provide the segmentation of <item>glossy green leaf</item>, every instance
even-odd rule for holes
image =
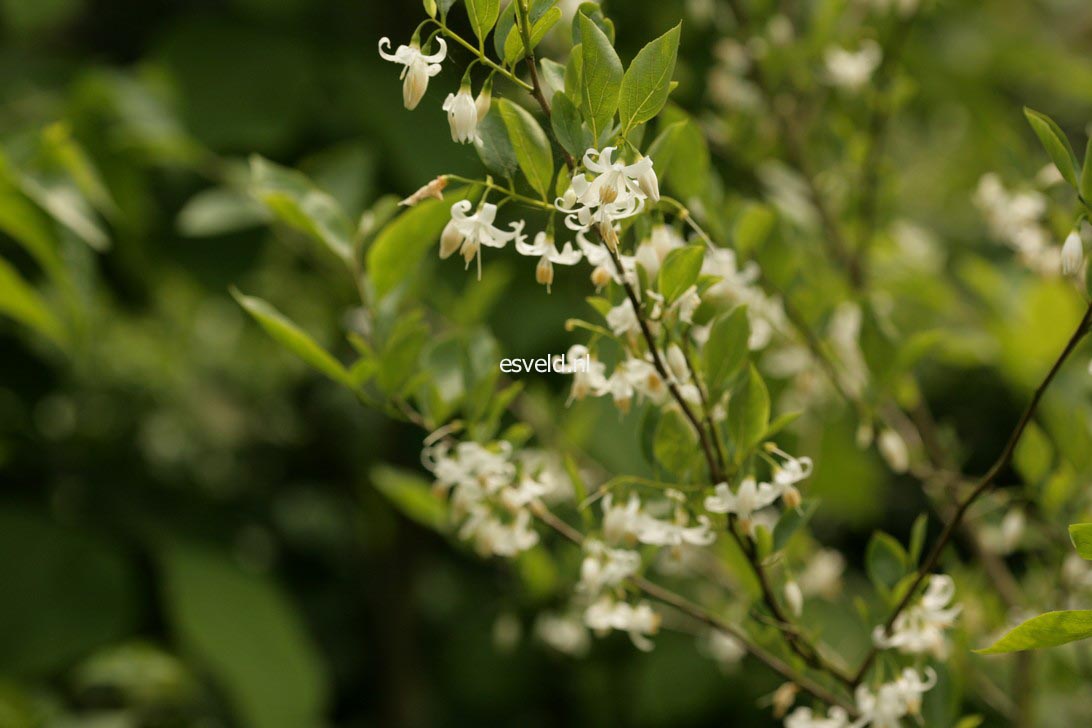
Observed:
[[[1025,106],[1024,112],[1027,119],[1044,148],[1063,177],[1074,188],[1078,187],[1076,158],[1071,146],[1063,131],[1050,117]]]
[[[678,476],[688,471],[694,461],[697,444],[695,435],[689,424],[677,410],[672,409],[662,413],[655,423],[655,432],[652,442],[652,451],[654,458],[665,470]]]
[[[551,114],[551,125],[558,142],[575,158],[580,159],[594,143],[593,137],[584,124],[579,111],[571,99],[563,91],[553,95]]]
[[[991,646],[981,650],[975,650],[980,654],[1000,654],[1060,645],[1092,637],[1092,610],[1050,611],[1029,619],[1007,633]]]
[[[582,62],[581,108],[594,139],[600,140],[604,131],[609,127],[617,109],[623,72],[622,64],[608,37],[591,19],[581,13],[578,18],[582,40],[581,46]]]
[[[326,676],[319,652],[309,638],[299,614],[282,591],[268,577],[247,573],[235,566],[227,555],[204,547],[178,542],[169,544],[162,550],[163,600],[172,629],[181,647],[203,665],[227,698],[239,724],[260,728],[293,728],[322,724],[326,701]]]
[[[306,176],[294,170],[282,167],[256,155],[251,158],[251,192],[258,201],[265,205],[278,220],[319,243],[347,264],[351,259],[352,250],[353,226],[332,196],[316,187]]]
[[[500,0],[464,0],[471,28],[479,40],[484,43],[485,38],[497,22],[500,15]]]
[[[494,103],[489,112],[479,123],[474,141],[474,145],[482,162],[491,173],[507,179],[513,177],[519,165],[507,128],[499,110],[499,103]]]
[[[1084,559],[1088,560],[1092,560],[1092,523],[1082,523],[1069,525],[1069,534],[1078,554]]]
[[[353,380],[347,369],[293,322],[266,301],[260,298],[246,295],[232,288],[231,294],[236,300],[262,327],[271,337],[312,367],[331,379],[350,388],[354,388]]]
[[[1090,137],[1086,148],[1079,189],[1080,194],[1087,206],[1092,206],[1092,137]]]
[[[621,83],[619,102],[619,113],[623,134],[627,134],[633,126],[649,121],[661,111],[667,100],[678,51],[681,28],[680,23],[660,37],[646,45],[636,56],[625,73]]]
[[[546,35],[562,18],[562,10],[557,6],[542,7],[540,12],[536,13],[536,8],[532,8],[531,15],[531,29],[530,38],[532,51],[539,45]],[[522,33],[519,27],[515,26],[508,33],[504,46],[504,58],[506,64],[513,65],[528,55],[524,48]]]
[[[747,359],[750,328],[746,306],[739,306],[714,321],[710,329],[709,337],[702,353],[706,385],[712,398],[716,398],[724,389],[726,383],[742,366]]]
[[[728,430],[730,439],[734,448],[736,462],[741,463],[750,452],[753,447],[759,443],[768,426],[770,414],[770,398],[765,382],[752,363],[748,369],[747,375],[742,380],[730,398],[728,416]]]
[[[658,273],[657,288],[667,303],[673,302],[685,291],[697,282],[704,258],[705,248],[700,245],[688,245],[671,251],[665,259]]]
[[[520,106],[504,99],[497,99],[497,106],[506,127],[520,167],[528,182],[544,199],[548,198],[554,171],[554,162],[549,139],[536,120],[529,112]]]

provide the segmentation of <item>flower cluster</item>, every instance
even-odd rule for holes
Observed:
[[[435,476],[435,487],[438,492],[448,495],[452,517],[460,524],[459,537],[472,542],[481,554],[511,557],[538,544],[538,535],[531,527],[531,505],[553,491],[553,486],[541,473],[535,475],[514,460],[512,446],[506,442],[493,443],[487,446],[468,441],[452,446],[444,441],[426,448],[422,454],[423,463]]]
[[[718,483],[714,489],[714,494],[706,497],[704,504],[706,510],[713,513],[730,514],[736,518],[745,533],[754,536],[755,514],[780,498],[785,507],[794,509],[801,505],[801,496],[795,485],[811,475],[813,467],[810,457],[795,458],[772,446],[768,446],[770,452],[782,456],[785,460],[774,467],[772,482],[759,482],[752,476],[744,477],[734,492],[726,482]]]
[[[888,634],[881,625],[873,631],[873,641],[878,647],[896,649],[907,654],[930,654],[938,659],[946,657],[948,649],[945,631],[953,626],[961,610],[960,605],[948,607],[956,591],[952,578],[945,575],[932,575],[919,603],[899,613]]]
[[[896,680],[883,684],[874,690],[862,685],[856,689],[855,702],[859,717],[853,721],[842,707],[831,707],[825,716],[818,715],[806,707],[799,707],[785,718],[785,728],[864,728],[868,726],[875,728],[900,728],[902,718],[920,716],[922,696],[937,684],[936,673],[930,668],[925,668],[924,678],[911,668],[905,668]]]
[[[1007,190],[998,175],[990,173],[981,177],[973,200],[983,214],[992,236],[1010,247],[1024,264],[1040,274],[1049,275],[1057,274],[1061,266],[1061,252],[1053,242],[1051,234],[1044,221],[1047,211],[1047,201],[1045,196],[1034,190]]]

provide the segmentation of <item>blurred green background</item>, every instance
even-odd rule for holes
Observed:
[[[531,637],[534,614],[543,604],[560,603],[555,573],[519,575],[503,564],[483,561],[397,511],[373,487],[385,462],[418,473],[421,433],[368,411],[270,342],[229,297],[229,285],[265,296],[339,354],[354,290],[296,238],[266,227],[263,215],[230,190],[252,152],[304,170],[356,217],[383,193],[407,194],[440,172],[478,173],[475,152],[451,143],[439,101],[459,80],[450,64],[415,114],[402,109],[396,68],[378,60],[378,37],[404,42],[423,15],[416,0],[0,0],[0,142],[4,151],[0,253],[75,330],[60,346],[50,321],[0,322],[0,727],[247,726],[256,728],[393,725],[760,725],[771,719],[758,701],[779,683],[762,670],[721,671],[687,636],[663,634],[651,654],[638,653],[622,636],[598,642],[581,661],[554,655]],[[983,172],[1030,180],[1045,162],[1020,114],[1023,103],[1048,111],[1078,140],[1092,112],[1092,10],[1084,0],[944,0],[920,19],[904,50],[906,109],[893,126],[885,172],[894,180],[884,208],[929,226],[945,250],[1008,266],[1007,252],[990,242],[970,197]],[[1003,344],[933,366],[926,379],[934,412],[962,439],[971,472],[990,462],[1076,304],[1056,285],[979,272],[964,277],[996,300],[1016,289],[1030,297],[1022,330],[1008,329],[1006,313],[967,315]],[[473,290],[463,317],[481,310],[504,352],[527,357],[559,352],[579,340],[561,326],[583,304],[584,273],[561,272],[550,299],[534,284],[531,265],[495,254],[482,285],[429,257],[419,279],[438,308]],[[712,106],[707,78],[720,31],[704,14],[725,15],[720,3],[628,0],[609,3],[624,59],[687,13],[675,100],[720,133],[713,160],[728,189],[759,195],[753,164],[770,149],[742,142],[734,110]],[[851,448],[853,422],[837,411],[800,450],[817,456],[824,507],[816,528],[830,544],[856,554],[877,526],[904,537],[923,502],[909,483],[888,480],[878,459]],[[566,411],[560,429],[617,471],[640,470],[635,423],[593,405]],[[755,2],[756,16],[857,17],[854,2]],[[817,144],[823,165],[854,156],[853,137],[828,128]],[[822,47],[803,44],[795,81],[814,85]],[[533,401],[559,403],[558,381],[532,381]],[[1087,461],[1087,432],[1068,446]],[[919,301],[923,318],[946,304]],[[851,126],[860,116],[851,107],[837,119]],[[42,241],[38,257],[16,238]]]

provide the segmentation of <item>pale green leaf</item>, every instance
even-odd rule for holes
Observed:
[[[368,276],[377,297],[381,298],[393,290],[419,268],[420,262],[427,251],[438,245],[439,236],[450,218],[450,210],[454,202],[465,198],[466,194],[453,194],[447,193],[444,200],[429,200],[409,209],[391,222],[378,234],[367,252],[367,268]]]
[[[1082,523],[1078,524],[1070,524],[1069,529],[1070,537],[1078,553],[1083,559],[1092,560],[1092,523]]]
[[[1024,112],[1027,119],[1044,148],[1063,177],[1074,188],[1078,187],[1076,157],[1069,142],[1061,128],[1049,117],[1025,106]]]
[[[0,313],[33,330],[58,345],[63,347],[68,337],[66,328],[37,290],[32,286],[4,259],[0,257]]]
[[[500,0],[464,0],[471,27],[478,39],[484,43],[485,38],[497,22],[500,14]]]
[[[371,481],[375,488],[400,512],[413,521],[435,531],[444,532],[447,519],[447,506],[445,501],[434,492],[429,482],[416,473],[387,466],[381,466],[371,469]]]
[[[581,31],[582,74],[581,91],[581,108],[593,136],[598,142],[611,123],[617,109],[623,72],[622,64],[608,37],[594,22],[581,13],[578,20]]]
[[[770,399],[766,384],[752,363],[748,369],[747,376],[743,378],[730,399],[728,415],[728,430],[734,448],[736,462],[741,463],[760,440],[768,427],[770,412]]]
[[[671,251],[665,259],[658,273],[658,289],[667,303],[671,303],[698,280],[704,258],[705,248],[700,245],[689,245]]]
[[[750,326],[746,307],[740,305],[727,314],[716,319],[712,324],[707,342],[702,352],[704,373],[711,398],[716,399],[723,390],[725,384],[735,373],[741,369],[749,354],[748,343],[750,335]]]
[[[906,573],[908,566],[908,556],[899,542],[888,534],[881,531],[876,531],[868,543],[865,554],[865,565],[868,576],[876,586],[890,591]]]
[[[975,651],[981,654],[1000,654],[1061,645],[1067,643],[1092,637],[1092,610],[1073,610],[1048,612],[1029,619],[1010,631],[988,648]]]
[[[663,109],[669,95],[671,78],[674,72],[681,31],[681,23],[660,37],[646,45],[636,56],[625,73],[621,83],[619,102],[619,113],[624,135],[634,126],[651,120]]]

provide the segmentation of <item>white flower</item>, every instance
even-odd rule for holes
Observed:
[[[819,595],[828,599],[834,599],[841,590],[842,582],[841,578],[845,568],[845,559],[839,552],[829,549],[821,549],[813,554],[798,579],[802,592],[807,595]]]
[[[584,545],[585,557],[581,566],[578,590],[592,597],[599,595],[604,589],[618,586],[629,577],[637,573],[641,560],[638,552],[621,549],[613,549],[596,540],[587,540]]]
[[[416,40],[409,45],[400,45],[393,54],[384,51],[384,47],[389,49],[391,44],[389,38],[383,36],[378,43],[379,53],[384,59],[404,66],[400,76],[403,81],[403,97],[405,108],[412,110],[419,104],[427,89],[429,78],[436,76],[441,70],[441,62],[445,59],[447,52],[446,41],[442,38],[436,38],[441,50],[431,55],[423,54]]]
[[[609,244],[614,222],[634,215],[643,210],[646,199],[659,200],[658,182],[652,167],[652,160],[646,157],[631,165],[613,161],[614,147],[607,147],[602,150],[588,149],[584,156],[582,165],[595,177],[590,181],[582,174],[575,175],[567,192],[554,203],[557,209],[566,214],[566,224],[571,230],[586,232],[595,225]]]
[[[936,673],[930,668],[925,668],[926,680],[923,681],[913,669],[907,667],[896,681],[882,685],[874,692],[866,686],[859,686],[855,692],[856,703],[860,716],[853,724],[854,728],[869,726],[873,728],[900,728],[902,718],[908,716],[916,716],[920,713],[921,696],[936,684]]]
[[[805,707],[799,707],[786,717],[784,723],[784,728],[849,728],[851,724],[848,715],[844,709],[836,706],[830,708],[826,717],[821,717],[813,713],[812,709]]]
[[[605,365],[592,357],[587,347],[580,345],[573,345],[565,355],[566,363],[560,370],[573,375],[573,382],[568,403],[584,399],[588,395],[599,396],[607,391],[608,383],[605,373]]]
[[[701,299],[694,284],[682,292],[671,307],[676,311],[679,321],[688,324],[693,323],[693,315],[701,304]]]
[[[523,510],[518,512],[513,520],[507,523],[490,514],[486,514],[483,510],[474,510],[460,531],[460,537],[466,540],[473,540],[480,554],[512,557],[538,544],[538,534],[530,528],[531,515],[529,511]]]
[[[802,614],[803,606],[803,595],[800,585],[795,581],[788,581],[784,587],[784,595],[791,612],[798,617]]]
[[[779,496],[779,490],[769,483],[757,483],[753,477],[747,476],[740,484],[736,493],[732,492],[727,483],[720,483],[715,486],[714,495],[706,497],[704,504],[706,510],[715,513],[725,513],[734,514],[741,522],[746,532],[751,533],[751,517],[754,512],[773,503]]]
[[[641,325],[637,314],[628,297],[618,305],[612,308],[605,317],[608,325],[614,335],[620,337],[635,337],[641,334]]]
[[[639,540],[643,543],[656,546],[677,547],[685,544],[697,546],[705,546],[711,544],[716,538],[711,528],[710,520],[705,516],[698,516],[696,526],[689,526],[685,518],[685,511],[677,509],[675,521],[671,522],[649,517],[644,523],[639,535]]]
[[[828,48],[824,56],[825,65],[829,80],[832,84],[853,91],[858,90],[868,83],[872,75],[879,66],[882,59],[882,48],[873,40],[864,40],[856,52],[835,46]]]
[[[535,627],[535,633],[541,641],[553,649],[564,654],[576,657],[581,656],[587,652],[589,645],[589,637],[585,627],[578,615],[559,615],[542,612],[536,620]]]
[[[502,248],[512,240],[522,241],[524,221],[512,222],[510,231],[501,230],[493,225],[497,211],[497,206],[491,203],[483,203],[473,215],[467,215],[473,204],[468,200],[463,200],[454,204],[451,209],[452,219],[445,228],[441,240],[441,257],[446,252],[450,255],[449,245],[459,240],[460,251],[468,267],[471,260],[477,258],[479,280],[481,276],[481,246]]]
[[[558,252],[553,238],[544,232],[539,232],[536,236],[534,242],[529,245],[518,239],[516,243],[517,252],[525,256],[540,257],[536,272],[536,281],[540,284],[545,285],[549,293],[554,277],[553,270],[553,264],[570,266],[578,263],[583,256],[582,252],[573,249],[572,243],[566,242],[562,251]]]
[[[701,272],[705,275],[715,276],[720,279],[705,292],[704,297],[746,305],[751,332],[748,345],[751,350],[762,349],[769,343],[775,330],[785,329],[785,315],[779,300],[767,296],[757,284],[762,271],[754,261],[748,261],[742,268],[738,265],[735,253],[731,249],[718,248],[706,251]]]
[[[603,513],[602,524],[604,535],[609,543],[625,543],[632,546],[638,542],[637,535],[641,527],[645,515],[641,510],[640,499],[636,494],[632,494],[625,505],[614,505],[612,496],[609,492],[602,498],[602,509]]]
[[[469,86],[463,85],[456,94],[448,94],[442,106],[443,110],[447,112],[449,124],[453,141],[464,144],[473,142],[477,132],[477,126],[479,118],[476,103]]]
[[[909,466],[909,456],[906,443],[898,433],[891,429],[884,429],[880,434],[877,441],[877,446],[881,455],[893,472],[898,473],[905,473]]]
[[[714,660],[719,664],[722,670],[732,668],[738,664],[746,654],[746,648],[735,638],[718,630],[714,630],[709,633],[705,642],[699,644],[707,653]]]
[[[589,265],[595,269],[592,275],[592,280],[598,290],[611,281],[620,284],[623,280],[618,275],[610,252],[605,245],[589,241],[583,232],[577,232],[576,241]],[[622,264],[622,270],[630,284],[635,284],[637,279],[634,256],[628,256],[618,253],[618,258]]]
[[[601,635],[613,629],[628,632],[635,646],[644,651],[652,650],[653,644],[646,636],[657,633],[661,620],[660,615],[654,611],[648,603],[642,602],[635,606],[622,602],[617,602],[608,596],[603,596],[587,608],[584,614],[585,625]]]
[[[660,224],[653,227],[650,237],[638,245],[635,255],[636,260],[646,271],[650,279],[656,276],[664,260],[671,251],[685,245],[687,243],[672,226]]]
[[[1061,267],[1063,275],[1071,276],[1078,273],[1083,262],[1083,245],[1079,232],[1075,229],[1067,237],[1062,248],[1061,259]]]
[[[908,654],[931,654],[942,660],[947,654],[946,630],[952,627],[961,610],[961,606],[947,607],[954,595],[955,587],[951,577],[944,575],[932,575],[920,602],[900,613],[892,625],[889,635],[880,625],[873,631],[873,641],[878,647],[895,649]]]

